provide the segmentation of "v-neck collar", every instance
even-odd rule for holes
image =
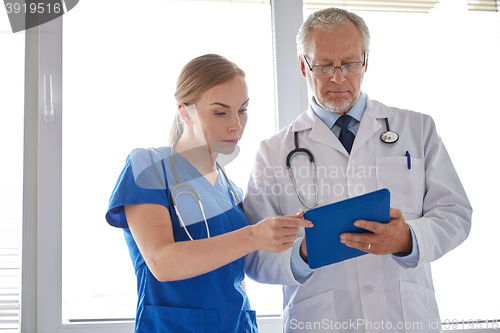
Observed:
[[[184,171],[192,177],[191,179],[181,179],[181,175],[177,174],[181,183],[192,181],[196,179],[200,185],[202,185],[212,196],[218,202],[216,194],[220,194],[227,195],[227,187],[223,178],[222,172],[219,167],[217,181],[213,184],[197,170],[191,162],[190,162],[179,153],[174,151],[174,160],[177,169],[181,168]],[[169,158],[171,151],[171,146],[169,153]],[[184,174],[183,178],[187,178]]]

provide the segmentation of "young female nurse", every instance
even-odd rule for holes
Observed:
[[[250,305],[242,285],[244,277],[244,256],[252,251],[261,250],[278,252],[292,247],[300,227],[308,227],[312,225],[300,215],[268,218],[250,227],[240,204],[243,192],[230,181],[216,161],[219,153],[231,153],[242,136],[247,120],[248,95],[244,72],[233,63],[218,55],[205,55],[192,60],[183,68],[178,79],[176,94],[178,108],[170,140],[171,147],[136,149],[129,155],[112,193],[106,218],[112,226],[123,228],[137,278],[138,300],[135,327],[135,333],[166,332],[257,332],[255,312],[250,310]]]

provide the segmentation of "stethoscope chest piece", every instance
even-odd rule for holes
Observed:
[[[386,131],[382,133],[380,137],[383,142],[388,144],[395,143],[397,140],[398,142],[399,137],[398,133],[395,132],[390,130],[388,119],[389,118],[385,118],[386,126]]]
[[[394,143],[399,140],[399,136],[396,132],[392,131],[387,131],[383,133],[382,133],[380,137],[383,142],[388,143]]]

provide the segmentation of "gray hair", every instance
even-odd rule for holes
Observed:
[[[362,46],[363,52],[369,54],[370,36],[369,29],[365,22],[360,16],[342,9],[332,7],[317,11],[310,15],[300,28],[296,38],[298,55],[305,55],[309,53],[310,35],[313,28],[320,28],[329,30],[333,30],[339,28],[344,27],[348,21],[352,22],[359,30],[362,36]]]

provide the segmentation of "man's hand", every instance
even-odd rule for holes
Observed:
[[[356,226],[370,231],[374,233],[344,233],[340,235],[340,241],[350,247],[355,248],[370,253],[378,255],[395,254],[400,254],[407,255],[411,253],[412,249],[412,240],[410,228],[406,223],[400,210],[391,207],[390,212],[390,221],[387,223],[381,223],[363,220],[358,220],[353,223]]]

